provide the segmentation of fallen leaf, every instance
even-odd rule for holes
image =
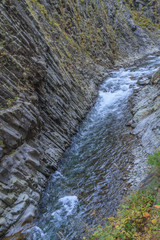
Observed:
[[[91,215],[95,215],[96,213],[94,210],[91,214]]]
[[[160,209],[160,205],[154,205],[154,207]]]
[[[152,223],[154,224],[158,221],[156,219],[152,219]]]
[[[143,217],[147,218],[151,215],[149,213],[145,213],[143,216]]]
[[[1,55],[4,56],[7,54],[5,52],[1,52]]]

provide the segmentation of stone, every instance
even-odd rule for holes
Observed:
[[[11,212],[13,216],[14,215],[19,215],[19,213],[22,213],[26,206],[26,201],[22,202],[21,202],[17,204],[13,207]]]
[[[152,83],[153,84],[158,84],[160,81],[160,67],[154,74],[152,77],[152,81],[151,79]]]
[[[16,197],[15,193],[3,194],[5,193],[0,192],[0,199],[7,205],[11,205],[16,201]]]
[[[152,153],[159,146],[160,142],[160,130],[159,132],[160,126],[160,107],[159,94],[159,90],[158,85],[148,85],[141,89],[139,89],[139,94],[134,96],[135,100],[133,111],[133,117],[132,121],[134,122],[135,127],[133,131],[131,132],[135,135],[138,135],[141,139],[141,143],[143,148],[144,148],[146,153]]]
[[[16,204],[20,204],[18,203],[24,202],[28,203],[29,202],[29,198],[28,194],[24,193],[21,193],[15,203]]]
[[[108,91],[104,88],[102,88],[103,93],[104,92],[106,92]]]
[[[126,123],[126,126],[132,126],[133,122],[134,121],[130,120]]]
[[[3,154],[3,149],[0,145],[0,158],[2,158]]]
[[[144,78],[140,79],[137,81],[137,84],[142,85],[146,85],[150,84],[150,79],[142,79]]]
[[[2,235],[6,230],[7,228],[6,222],[6,220],[3,216],[2,219],[0,216],[0,231]]]
[[[26,210],[25,211],[22,218],[20,220],[22,226],[29,223],[33,223],[32,222],[35,216],[36,209],[34,205],[30,204]]]

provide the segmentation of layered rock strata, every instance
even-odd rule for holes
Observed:
[[[141,140],[141,144],[143,148],[147,154],[153,153],[154,151],[159,150],[160,142],[160,69],[158,69],[151,78],[149,77],[149,81],[145,83],[145,86],[141,87],[133,96],[133,102],[134,106],[132,110],[133,116],[132,122],[131,124],[134,128],[132,132],[133,134],[138,135]]]
[[[40,198],[41,193],[50,174],[57,168],[57,164],[65,149],[70,145],[72,135],[76,132],[76,127],[85,116],[97,95],[97,86],[107,74],[107,69],[111,68],[115,61],[126,59],[131,56],[138,57],[156,49],[157,36],[154,32],[140,26],[133,20],[131,11],[123,1],[86,1],[85,5],[82,1],[31,0],[3,0],[0,4],[1,19],[0,24],[0,98],[0,163],[0,236],[18,231],[17,227],[31,222],[34,218],[36,206]]]

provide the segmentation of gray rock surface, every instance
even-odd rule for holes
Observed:
[[[131,101],[133,105],[132,112],[134,117],[130,121],[130,125],[132,129],[131,133],[137,137],[138,148],[135,146],[134,154],[137,160],[135,162],[130,174],[131,176],[131,182],[135,181],[136,184],[138,178],[134,178],[134,174],[136,177],[138,174],[141,181],[144,179],[141,177],[146,175],[148,169],[147,162],[148,155],[159,149],[160,143],[160,84],[154,84],[153,85],[151,81],[150,84],[144,86],[136,90],[132,97]],[[152,80],[156,74],[152,76]]]
[[[152,83],[155,84],[159,84],[160,82],[160,67],[154,74],[152,78]]]
[[[134,107],[133,110],[134,118],[133,116],[133,121],[136,125],[135,129],[133,130],[133,134],[138,134],[142,140],[142,145],[145,150],[147,153],[151,153],[156,150],[159,146],[160,142],[160,131],[159,133],[160,125],[160,90],[159,86],[155,86],[149,85],[140,90],[136,100],[137,102]]]

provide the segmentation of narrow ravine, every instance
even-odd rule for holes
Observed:
[[[135,158],[133,154],[133,149],[137,143],[136,137],[131,134],[131,129],[125,125],[131,118],[131,114],[129,108],[129,97],[134,89],[138,87],[137,80],[141,77],[145,78],[152,75],[160,64],[160,57],[153,56],[149,56],[137,67],[122,68],[112,71],[111,76],[100,86],[99,95],[96,103],[79,128],[78,132],[74,138],[71,146],[66,152],[59,166],[59,169],[51,177],[39,205],[37,217],[35,221],[35,226],[27,232],[27,240],[56,240],[60,239],[73,240],[78,240],[82,239],[86,229],[103,221],[103,218],[114,215],[121,199],[125,195],[132,185],[132,181],[130,181],[130,174]],[[137,176],[140,182],[142,177]]]

